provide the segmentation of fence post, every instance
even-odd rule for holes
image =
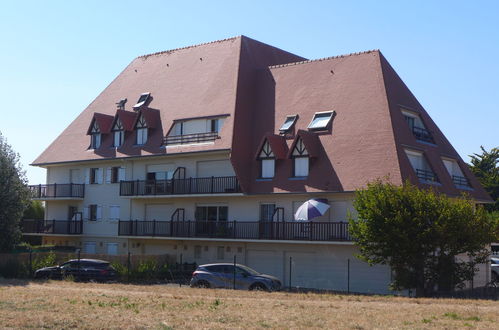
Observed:
[[[154,235],[152,235],[154,238],[156,231],[156,221],[157,220],[153,219],[153,230],[152,234]]]
[[[213,195],[214,185],[214,178],[212,175],[211,180],[211,192]]]
[[[233,269],[233,290],[237,289],[236,288],[236,255],[234,255],[233,260],[234,260],[233,263],[234,268]]]
[[[29,278],[32,278],[33,271],[32,268],[32,250],[30,246],[29,251]]]
[[[130,281],[130,275],[131,259],[131,254],[132,253],[128,252],[127,261],[127,283],[131,282]]]
[[[81,249],[78,249],[77,252],[77,257],[78,261],[77,266],[77,270],[78,278],[81,278],[80,269]]]
[[[54,183],[54,196],[52,197],[57,197],[57,185],[58,184]]]
[[[233,223],[233,238],[236,238],[236,220],[234,220]]]
[[[291,282],[292,270],[292,258],[290,255],[289,262],[289,289],[291,292],[291,288],[292,280]]]
[[[350,293],[350,260],[348,257],[347,262],[347,293]]]

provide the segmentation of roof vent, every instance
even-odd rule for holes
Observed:
[[[125,110],[125,105],[127,101],[126,97],[125,99],[121,99],[120,101],[116,103],[118,110]]]
[[[150,94],[151,93],[142,93],[139,98],[137,102],[138,103],[133,106],[134,111],[135,110],[137,110],[142,106],[149,100]]]

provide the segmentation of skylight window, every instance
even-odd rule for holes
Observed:
[[[284,134],[291,130],[295,123],[298,118],[298,115],[291,115],[286,117],[285,121],[279,130],[281,134]]]
[[[150,96],[150,93],[144,93],[142,94],[141,94],[137,102],[138,103],[134,105],[133,108],[136,109],[144,105],[148,100]]]
[[[311,130],[326,130],[333,117],[335,113],[336,112],[332,111],[330,112],[319,112],[315,113],[313,118],[311,122],[308,127]]]

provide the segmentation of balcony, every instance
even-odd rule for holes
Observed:
[[[412,130],[414,136],[417,140],[429,143],[435,144],[435,142],[431,132],[428,130],[427,129],[415,126],[414,127],[413,125]]]
[[[352,240],[348,232],[348,223],[344,222],[254,222],[233,221],[231,222],[223,221],[216,222],[208,221],[135,221],[119,221],[119,236],[140,236],[163,237],[194,238],[241,239],[246,240],[275,240],[320,241],[350,241]]]
[[[28,234],[57,234],[74,235],[78,235],[82,234],[83,222],[80,220],[39,220],[23,219],[21,222],[21,228],[23,233]]]
[[[467,178],[462,176],[452,175],[452,180],[455,185],[459,187],[464,187],[471,188],[471,187]]]
[[[416,173],[418,178],[423,181],[428,182],[439,183],[439,181],[438,177],[433,171],[429,170],[416,169]]]
[[[241,192],[237,178],[234,176],[229,176],[227,177],[190,178],[184,179],[156,180],[147,180],[143,181],[139,180],[133,181],[120,181],[120,196],[154,196],[177,195],[200,194],[218,194],[237,193]]]
[[[171,145],[192,144],[197,143],[213,142],[219,138],[218,132],[206,132],[204,133],[200,133],[180,135],[166,136],[163,141],[163,144],[167,146]]]
[[[32,185],[28,186],[31,194],[31,198],[38,199],[58,199],[56,198],[65,199],[77,199],[84,198],[85,186],[84,184],[75,184],[72,183],[68,184],[58,184],[36,185]]]

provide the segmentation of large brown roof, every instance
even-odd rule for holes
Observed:
[[[468,192],[476,199],[486,201],[491,200],[451,145],[379,51],[370,51],[309,61],[304,58],[242,36],[210,43],[141,56],[132,61],[124,70],[64,131],[33,163],[37,165],[147,155],[161,155],[173,152],[162,146],[162,141],[176,119],[227,115],[218,140],[213,144],[174,147],[174,153],[203,151],[230,150],[232,165],[245,193],[304,192],[342,192],[353,191],[378,178],[386,178],[397,185],[408,179],[420,185],[404,151],[405,147],[423,151],[432,167],[441,180],[441,185],[435,188],[452,196],[462,192],[454,187],[441,160],[442,155],[456,159],[474,189]],[[127,128],[136,117],[131,112],[131,107],[142,93],[151,93],[150,100],[141,109],[151,129],[148,144],[143,147],[133,146],[135,131],[127,132],[130,137],[118,151],[112,148],[112,137],[109,133],[102,141],[103,147],[96,151],[88,150],[89,137],[85,134],[95,113],[116,116],[116,101],[126,98],[130,101],[125,112],[117,112]],[[276,177],[272,180],[258,180],[259,164],[255,157],[265,137],[270,137],[280,156],[276,161]],[[307,179],[291,179],[292,163],[289,152],[297,136],[301,137],[311,154],[310,173]],[[426,145],[415,140],[400,111],[401,106],[419,113],[421,117],[435,137],[435,145]],[[315,112],[336,111],[328,132],[312,132],[307,128]],[[276,136],[286,117],[295,114],[300,115],[291,133],[285,136]]]

